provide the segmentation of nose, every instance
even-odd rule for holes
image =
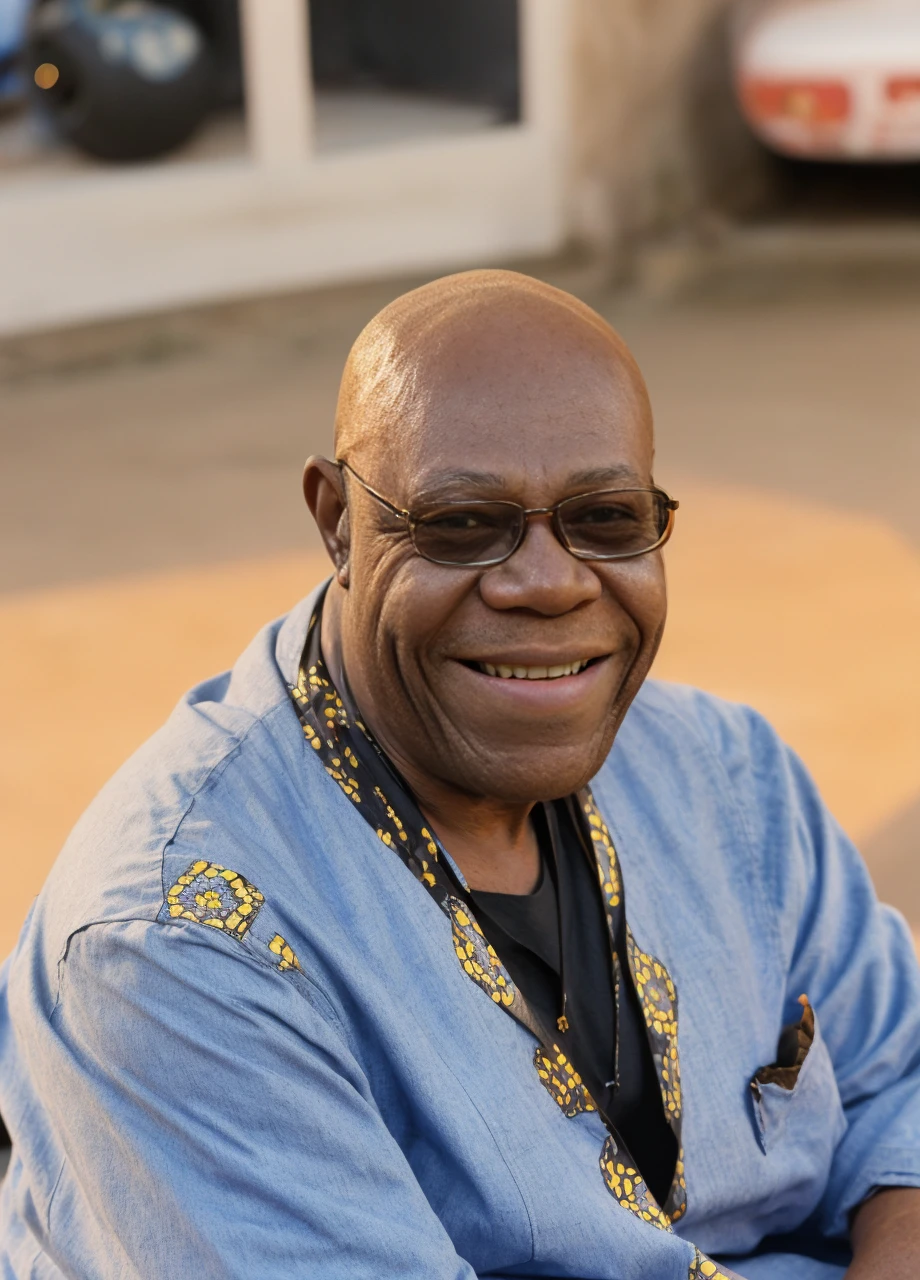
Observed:
[[[590,563],[571,555],[556,537],[549,514],[530,517],[523,542],[509,559],[483,572],[479,588],[482,599],[488,607],[499,610],[527,609],[545,616],[559,616],[598,598],[602,590],[601,582]]]

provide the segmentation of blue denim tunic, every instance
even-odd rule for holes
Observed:
[[[639,947],[662,960],[676,985],[687,1213],[670,1228],[630,1210],[612,1195],[598,1161],[607,1134],[596,1111],[567,1114],[535,1069],[535,1038],[463,971],[447,917],[328,775],[303,734],[290,698],[313,597],[257,637],[232,670],[191,690],[165,725],[106,785],[72,833],[26,923],[0,983],[0,1107],[14,1138],[14,1155],[0,1195],[0,1276],[107,1278],[111,1277],[460,1280],[476,1277],[571,1277],[575,1280],[681,1280],[713,1274],[708,1254],[749,1280],[836,1280],[844,1267],[805,1256],[805,1244],[752,1256],[763,1238],[794,1232],[809,1242],[845,1235],[848,1212],[879,1185],[920,1185],[920,979],[910,936],[898,913],[877,903],[861,858],[824,807],[801,764],[757,714],[690,689],[647,682],[592,787],[620,857],[630,927]],[[759,1068],[774,1061],[780,1027],[798,1017],[803,992],[817,1013],[817,1033],[793,1088],[750,1084]]]

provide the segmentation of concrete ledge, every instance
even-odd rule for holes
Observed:
[[[640,292],[656,297],[668,297],[731,279],[732,294],[737,297],[758,273],[781,271],[786,274],[808,271],[813,279],[815,272],[877,272],[891,267],[908,280],[916,273],[920,284],[920,221],[903,220],[834,225],[825,223],[795,222],[741,226],[706,225],[691,232],[649,243],[637,252],[633,279]]]

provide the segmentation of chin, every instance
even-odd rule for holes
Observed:
[[[612,744],[612,736],[606,741],[601,745],[587,751],[584,741],[570,748],[518,747],[512,750],[483,752],[471,777],[458,782],[474,794],[493,800],[511,804],[529,804],[560,799],[578,791],[590,782],[602,766]]]

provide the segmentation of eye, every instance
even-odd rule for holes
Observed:
[[[618,523],[631,523],[637,520],[637,512],[633,507],[623,504],[606,502],[584,507],[571,515],[570,519],[574,522],[582,524],[608,525]]]
[[[451,531],[461,532],[474,530],[480,528],[485,522],[481,517],[470,512],[457,512],[459,513],[444,514],[426,518],[425,523],[427,527],[444,532]]]
[[[462,509],[446,510],[429,514],[423,517],[420,522],[428,531],[445,534],[459,534],[474,533],[494,529],[500,517],[487,510]]]

